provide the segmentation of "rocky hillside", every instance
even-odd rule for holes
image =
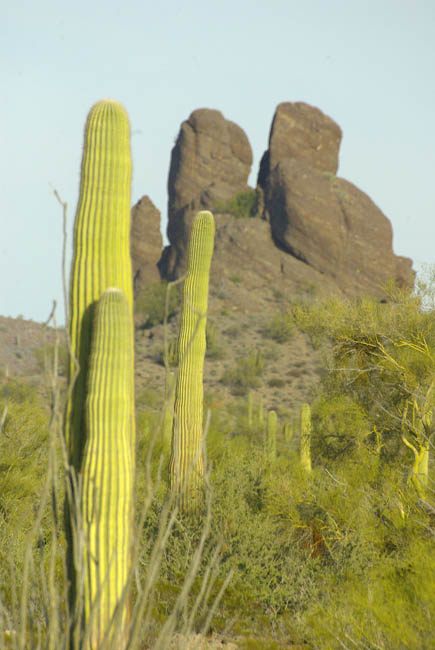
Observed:
[[[370,198],[348,181],[337,177],[342,132],[338,125],[318,109],[303,103],[283,103],[277,107],[270,130],[269,145],[261,160],[256,189],[247,186],[253,158],[251,147],[243,129],[227,119],[217,110],[201,109],[194,111],[182,125],[172,153],[168,181],[168,236],[170,243],[163,251],[160,230],[160,213],[146,195],[132,209],[131,243],[135,294],[139,308],[136,315],[136,367],[137,392],[164,390],[164,369],[161,362],[164,334],[162,325],[144,328],[147,317],[147,287],[157,291],[161,279],[174,280],[183,274],[191,220],[198,209],[212,209],[216,218],[215,250],[212,264],[209,314],[213,335],[213,349],[206,361],[205,378],[207,391],[224,401],[248,389],[234,384],[234,375],[242,366],[249,375],[249,362],[260,352],[263,369],[253,389],[269,408],[285,405],[290,408],[310,398],[318,378],[319,356],[300,333],[287,331],[282,315],[290,299],[325,293],[352,295],[365,292],[383,300],[385,283],[392,281],[401,286],[411,287],[415,278],[411,260],[396,256],[393,251],[391,223]],[[25,377],[40,384],[44,350],[53,345],[53,333],[30,321],[0,318],[0,368],[10,374]],[[169,339],[175,339],[178,323],[176,314],[169,324]]]

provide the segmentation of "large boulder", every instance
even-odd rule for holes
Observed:
[[[381,298],[384,294],[385,286],[391,280],[400,285],[409,284],[410,265],[395,256],[392,247],[393,234],[390,221],[366,194],[347,181],[308,166],[303,162],[294,158],[287,158],[278,163],[271,173],[267,187],[266,200],[272,233],[276,242],[293,256],[333,279],[346,293],[353,294],[364,291]]]
[[[252,151],[247,136],[238,125],[224,118],[220,111],[208,109],[198,109],[193,112],[188,119],[182,123],[177,139],[172,151],[168,182],[168,220],[167,235],[173,247],[171,267],[174,276],[184,267],[186,250],[192,218],[197,211],[203,209],[214,210],[216,203],[230,199],[237,193],[246,189],[252,161]]]
[[[160,280],[160,275],[157,264],[162,254],[162,237],[160,229],[160,212],[154,205],[148,196],[143,196],[131,210],[131,250],[134,293],[136,298],[140,292],[147,284]]]
[[[273,118],[269,138],[269,147],[261,159],[258,181],[258,185],[263,188],[266,186],[269,174],[282,159],[295,158],[318,170],[327,171],[336,174],[339,162],[338,158],[342,132],[337,123],[317,108],[301,102],[292,103],[286,102],[278,105]]]
[[[401,287],[411,287],[415,279],[411,261],[394,255],[392,245],[392,228],[389,220],[366,194],[347,181],[336,177],[341,131],[336,123],[316,108],[300,103],[278,105],[271,127],[268,149],[261,162],[258,180],[258,191],[261,197],[263,216],[269,221],[273,239],[281,248],[334,281],[340,289],[349,294],[367,292],[381,298],[385,295],[385,285],[391,280]]]

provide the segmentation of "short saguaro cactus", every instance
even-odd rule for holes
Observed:
[[[124,647],[125,639],[127,588],[132,553],[134,454],[134,414],[131,407],[131,377],[133,370],[133,350],[130,343],[131,313],[128,303],[122,291],[116,288],[109,288],[103,295],[96,306],[90,354],[85,409],[85,421],[87,436],[83,459],[82,476],[82,512],[84,539],[84,589],[85,623],[90,642],[88,648],[99,648],[104,638],[115,641],[119,648]]]

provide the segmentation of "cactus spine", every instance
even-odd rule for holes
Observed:
[[[85,440],[85,433],[82,420],[84,407],[87,367],[94,307],[105,289],[112,286],[122,289],[132,310],[133,300],[130,249],[130,197],[131,173],[130,131],[128,118],[125,109],[115,100],[101,100],[91,108],[86,122],[81,172],[80,192],[74,227],[74,248],[71,272],[69,329],[73,356],[79,361],[79,370],[74,386],[72,398],[68,405],[66,423],[66,436],[71,464],[79,471]],[[70,368],[70,377],[74,377],[74,363]],[[133,343],[133,329],[131,335]]]
[[[311,472],[311,431],[312,427],[311,422],[311,412],[309,404],[303,404],[301,409],[300,420],[300,430],[301,434],[300,447],[300,459],[303,469],[308,472]]]
[[[206,320],[210,266],[213,251],[215,226],[213,215],[208,211],[200,211],[195,217],[192,224],[188,252],[187,271],[184,285],[182,315],[179,337],[179,365],[174,412],[174,422],[169,473],[170,486],[181,496],[180,504],[182,511],[195,510],[199,501],[204,479],[204,465],[202,453],[203,415],[203,369],[206,346]]]
[[[87,438],[83,459],[82,508],[84,536],[84,590],[85,622],[90,639],[89,648],[99,648],[104,638],[110,638],[119,647],[124,647],[123,629],[126,623],[126,589],[132,549],[134,450],[134,414],[131,407],[131,378],[133,371],[133,349],[131,345],[132,317],[130,307],[122,291],[118,289],[107,289],[96,306],[90,354],[85,407],[85,422]],[[117,618],[113,619],[118,606]]]

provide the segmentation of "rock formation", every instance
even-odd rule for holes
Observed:
[[[160,274],[157,265],[162,253],[162,238],[160,230],[160,212],[154,205],[148,196],[143,196],[131,210],[131,251],[133,271],[134,294],[136,298],[142,289],[148,284],[160,280]]]
[[[168,237],[171,245],[166,247],[158,264],[162,277],[173,279],[182,274],[191,218],[200,209],[211,209],[216,215],[216,249],[212,264],[211,285],[219,293],[219,286],[235,274],[245,279],[237,287],[239,303],[249,310],[253,292],[263,288],[266,292],[276,285],[284,294],[316,285],[322,291],[337,291],[350,295],[366,292],[381,299],[385,296],[385,286],[392,280],[402,287],[412,287],[415,277],[411,260],[393,254],[391,223],[369,197],[349,182],[336,176],[342,132],[337,124],[318,109],[303,103],[283,103],[277,107],[270,130],[269,147],[261,159],[256,193],[259,203],[257,219],[238,219],[224,212],[222,204],[245,190],[252,160],[251,148],[243,130],[214,110],[202,109],[194,111],[182,125],[172,153],[168,184]]]
[[[168,183],[168,225],[167,234],[172,246],[165,253],[161,262],[161,270],[166,277],[175,277],[183,267],[191,220],[196,212],[201,209],[215,210],[216,202],[227,200],[246,188],[252,162],[252,152],[247,136],[239,126],[223,117],[219,110],[199,109],[193,112],[188,119],[182,123],[178,137],[172,152]]]
[[[336,177],[341,130],[332,120],[317,109],[302,103],[278,105],[272,124],[268,150],[263,157],[258,180],[259,189],[264,192],[264,215],[270,222],[272,235],[276,243],[290,254],[330,278],[346,293],[351,295],[365,290],[376,297],[383,297],[385,285],[391,280],[402,286],[412,286],[414,278],[411,260],[393,255],[391,223],[369,197],[349,182]]]
[[[329,117],[324,114],[318,109],[301,102],[293,103],[286,102],[278,105],[272,122],[269,139],[269,147],[262,158],[258,180],[258,185],[264,189],[267,184],[270,173],[281,160],[289,158],[295,158],[305,163],[310,167],[323,171],[328,171],[335,175],[339,165],[338,157],[342,134],[340,127]]]

